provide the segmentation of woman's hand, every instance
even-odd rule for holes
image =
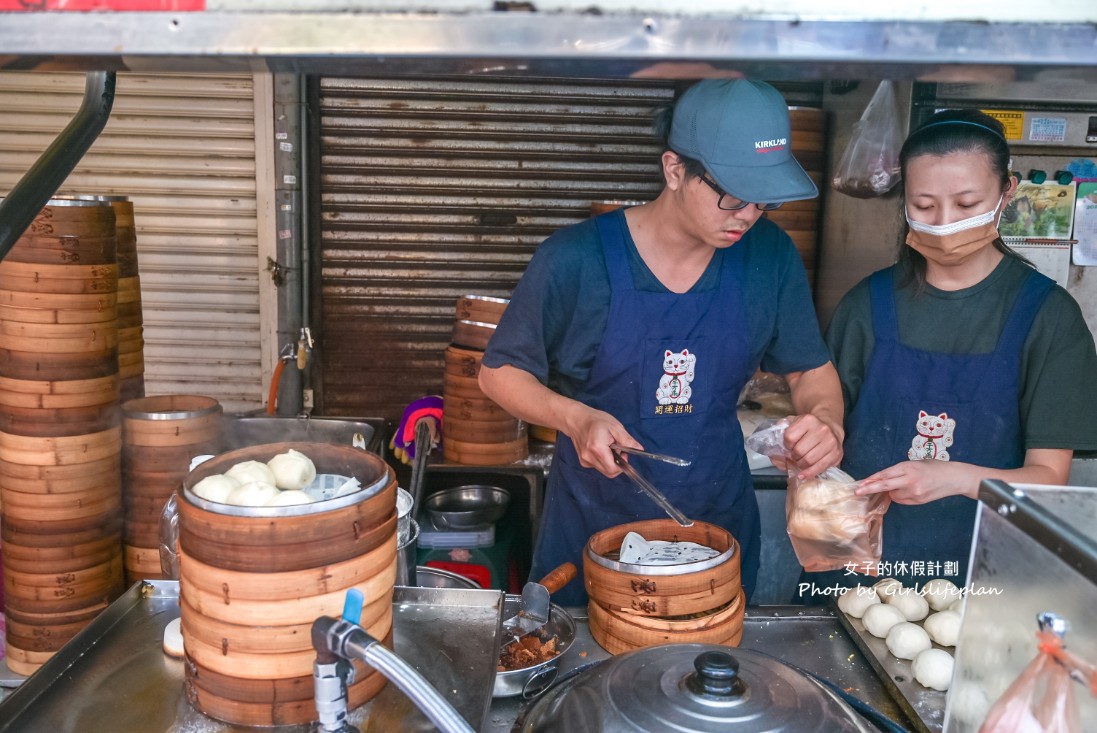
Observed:
[[[966,493],[961,482],[956,475],[961,466],[938,460],[923,460],[919,461],[905,461],[878,472],[861,481],[855,494],[862,496],[878,493],[889,493],[892,501],[901,504],[916,505],[925,504],[949,496]]]

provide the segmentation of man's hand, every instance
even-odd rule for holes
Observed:
[[[789,462],[799,470],[798,479],[803,480],[812,478],[828,468],[839,465],[842,457],[842,443],[841,428],[836,429],[812,414],[806,414],[793,417],[784,435],[785,446],[790,454]]]
[[[576,402],[565,423],[564,431],[573,442],[583,467],[594,468],[609,478],[613,478],[621,473],[621,469],[616,463],[610,446],[614,443],[643,450],[642,445],[635,441],[618,420],[608,413],[586,406]]]

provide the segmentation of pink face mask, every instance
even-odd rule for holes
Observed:
[[[1000,236],[997,227],[998,211],[1004,197],[1003,195],[995,207],[984,213],[945,225],[931,225],[911,220],[908,213],[906,217],[909,229],[905,242],[929,260],[942,265],[955,265],[961,263],[974,253],[991,243]]]

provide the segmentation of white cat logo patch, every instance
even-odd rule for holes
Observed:
[[[953,433],[956,426],[956,421],[943,412],[938,415],[931,415],[924,411],[920,411],[918,417],[916,428],[917,434],[907,455],[909,460],[932,460],[949,461],[950,457],[947,448],[953,445]]]
[[[656,395],[659,405],[688,405],[692,394],[690,384],[694,379],[697,356],[688,351],[674,352],[666,349],[663,361],[663,374],[660,379]]]

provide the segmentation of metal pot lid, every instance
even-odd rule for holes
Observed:
[[[585,671],[549,693],[533,707],[523,723],[523,732],[568,730],[629,732],[696,731],[795,733],[858,731],[868,733],[874,730],[842,700],[815,681],[773,657],[756,651],[701,644],[674,644],[637,650],[618,656]]]

